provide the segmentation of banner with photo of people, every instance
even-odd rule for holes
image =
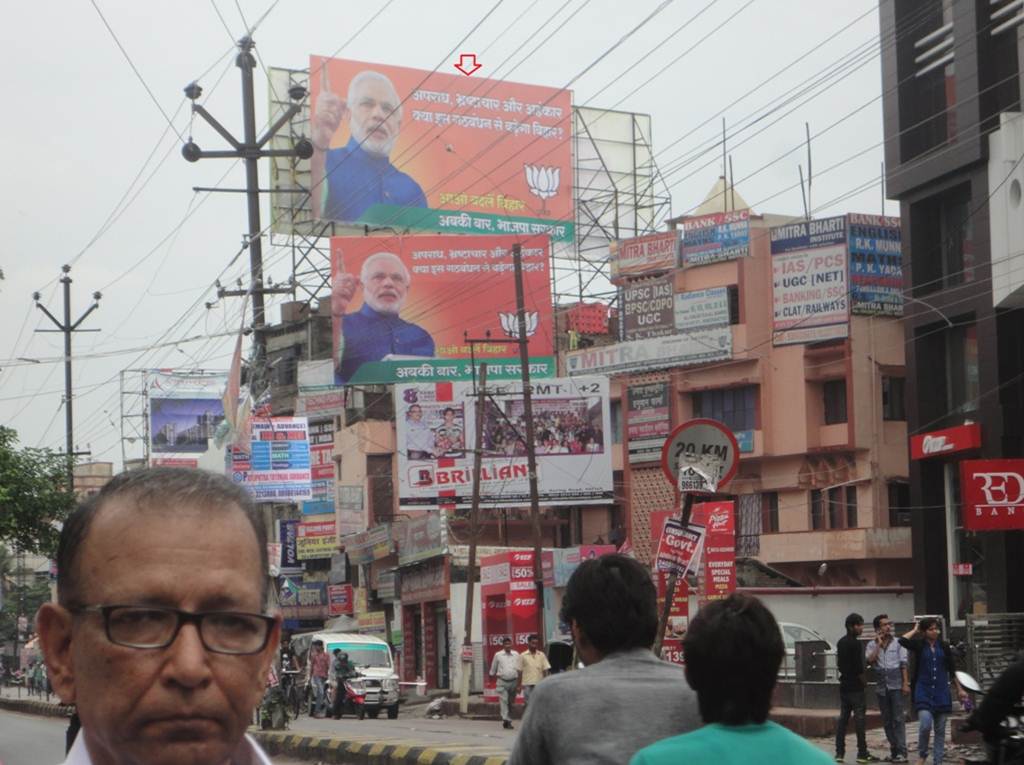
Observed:
[[[473,484],[472,455],[477,426],[482,427],[483,461],[481,475],[481,505],[486,507],[525,506],[529,501],[523,394],[520,381],[490,382],[483,423],[477,424],[472,382],[400,384],[395,387],[396,424],[400,507],[410,509],[447,505],[470,507]],[[535,380],[531,385],[540,502],[550,505],[604,504],[613,500],[610,440],[610,412],[607,377],[583,377],[568,379]]]
[[[495,342],[475,342],[472,352],[477,361],[488,360],[490,379],[518,378],[521,373],[517,346],[501,341],[518,337],[513,245],[520,245],[531,377],[554,377],[555,371],[552,340],[553,321],[549,265],[550,244],[547,237],[425,235],[378,237],[332,237],[332,302],[335,378],[338,385],[470,380],[472,376],[471,349],[467,339],[495,338]]]
[[[569,243],[574,239],[573,177],[571,147],[572,94],[568,90],[445,72],[421,70],[384,64],[310,56],[310,137],[315,151],[311,159],[314,217],[339,222],[405,230],[468,234],[550,234],[553,239]]]

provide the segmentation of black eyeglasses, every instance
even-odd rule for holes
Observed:
[[[167,607],[118,605],[94,605],[69,609],[73,612],[97,612],[103,616],[107,639],[116,645],[139,649],[159,649],[168,647],[174,642],[183,624],[190,623],[196,626],[203,646],[210,652],[235,655],[248,655],[258,653],[265,648],[274,622],[274,617],[257,614],[221,611],[207,612],[189,612]]]

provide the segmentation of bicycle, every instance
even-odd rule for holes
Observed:
[[[304,698],[307,694],[307,686],[301,682],[301,672],[297,670],[284,670],[282,673],[282,679],[281,683],[286,707],[291,715],[292,719],[297,719],[304,704]]]

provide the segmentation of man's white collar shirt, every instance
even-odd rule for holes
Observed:
[[[79,730],[71,749],[68,753],[67,758],[62,765],[93,765],[85,741],[84,730]],[[249,757],[244,761],[249,765],[274,765],[253,738],[246,734],[245,739],[249,747]]]

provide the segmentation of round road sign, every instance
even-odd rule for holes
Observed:
[[[720,487],[726,485],[734,476],[738,468],[739,448],[735,437],[729,428],[717,421],[704,418],[698,418],[682,423],[671,432],[663,445],[661,462],[663,473],[673,486],[677,485],[680,457],[686,455],[712,455],[722,462],[722,476],[718,483]]]

